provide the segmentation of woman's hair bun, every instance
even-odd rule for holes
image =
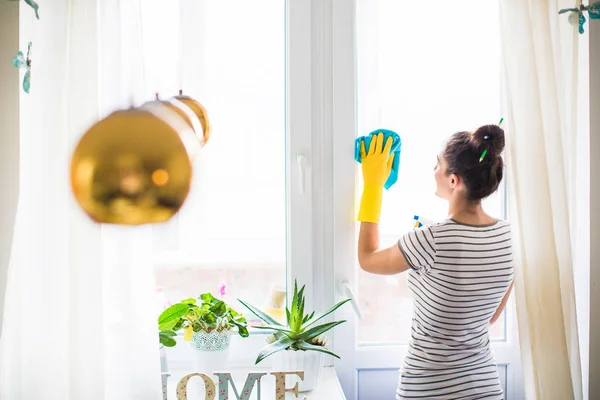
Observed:
[[[501,154],[505,146],[505,137],[504,130],[497,125],[484,125],[477,129],[472,135],[471,140],[473,144],[480,151],[487,148],[487,154],[492,157],[495,157]]]

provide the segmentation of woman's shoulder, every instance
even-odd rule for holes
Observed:
[[[469,231],[480,231],[484,232],[493,230],[504,229],[510,231],[511,225],[509,221],[501,219],[497,219],[493,222],[488,224],[482,224],[478,225],[465,223],[457,221],[451,218],[448,218],[443,220],[429,224],[427,227],[429,229],[434,233],[452,232]]]

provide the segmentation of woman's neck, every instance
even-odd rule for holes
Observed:
[[[448,218],[462,223],[474,225],[483,225],[490,224],[496,221],[496,220],[485,213],[480,202],[470,202],[463,198],[458,199],[450,199],[449,205]]]

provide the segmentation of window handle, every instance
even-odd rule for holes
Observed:
[[[348,281],[343,281],[341,285],[341,289],[342,295],[352,300],[350,302],[358,319],[361,320],[363,319],[363,314],[359,304]]]
[[[306,164],[308,160],[305,154],[300,151],[296,151],[296,159],[298,168],[299,176],[299,184],[300,194],[303,195],[305,194],[305,186]]]

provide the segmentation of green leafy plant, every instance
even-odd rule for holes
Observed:
[[[158,318],[159,340],[162,345],[168,347],[172,347],[176,345],[176,332],[183,329],[185,340],[191,340],[192,333],[201,331],[210,332],[215,330],[219,332],[231,330],[236,330],[241,337],[246,337],[249,335],[246,320],[243,316],[232,309],[223,301],[216,298],[210,293],[201,294],[198,299],[189,298],[173,305],[164,310]]]
[[[339,302],[324,313],[315,316],[315,312],[305,314],[305,300],[304,293],[305,285],[299,291],[295,280],[291,308],[286,307],[286,325],[281,324],[257,308],[238,299],[241,303],[259,318],[267,324],[255,328],[271,330],[275,332],[267,338],[268,343],[260,352],[255,362],[257,364],[267,357],[282,350],[303,351],[317,351],[340,358],[338,355],[326,348],[327,339],[322,335],[336,326],[345,322],[346,320],[330,322],[315,326],[315,323],[330,314],[349,301],[350,299]]]

